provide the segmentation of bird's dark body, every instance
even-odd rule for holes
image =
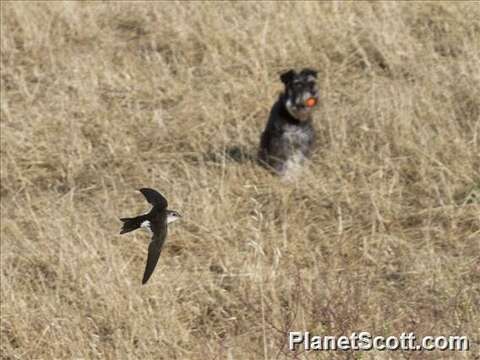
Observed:
[[[120,234],[128,233],[141,227],[146,227],[150,229],[153,235],[148,248],[148,255],[144,275],[142,282],[144,284],[147,282],[154,270],[158,261],[162,248],[167,236],[168,228],[167,224],[169,214],[174,214],[179,217],[179,215],[174,211],[167,209],[168,204],[166,199],[159,193],[152,189],[144,188],[140,190],[147,200],[147,201],[153,205],[150,213],[131,218],[122,218],[119,220],[123,221],[123,226]]]
[[[167,224],[167,216],[166,212],[161,209],[156,209],[155,206],[149,214],[151,218],[147,219],[150,220],[151,224],[151,229],[154,234],[158,234],[159,237],[168,235],[167,234],[168,229]]]

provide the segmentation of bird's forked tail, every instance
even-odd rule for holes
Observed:
[[[121,234],[127,233],[137,229],[141,227],[142,222],[145,220],[143,216],[137,216],[139,217],[129,218],[121,218],[119,219],[123,222],[123,226],[120,233]]]

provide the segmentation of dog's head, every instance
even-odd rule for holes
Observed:
[[[310,69],[304,69],[297,73],[294,69],[281,74],[280,78],[285,86],[284,98],[285,107],[292,116],[300,121],[305,121],[310,119],[312,110],[315,107],[319,100],[319,93],[316,82],[317,78],[317,71]]]

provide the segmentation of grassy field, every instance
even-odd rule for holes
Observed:
[[[480,348],[480,3],[466,3],[213,3],[1,2],[1,359],[250,359],[295,358],[322,359],[479,359]],[[314,117],[319,141],[310,165],[296,182],[284,182],[252,162],[270,108],[282,88],[279,78],[281,71],[306,66],[318,69],[322,101]],[[470,352],[355,352],[311,353],[287,351],[287,331],[304,330],[319,335],[346,335],[360,330],[387,336],[413,331],[416,335],[467,335],[470,339]],[[138,191],[139,187],[152,187],[162,192],[184,218],[173,225],[155,273],[145,286],[141,285],[149,238],[143,231],[120,236],[120,217],[135,215],[150,208]]]

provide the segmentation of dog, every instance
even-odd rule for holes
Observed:
[[[270,169],[275,173],[281,176],[294,176],[302,166],[305,160],[310,157],[315,141],[315,131],[313,125],[312,113],[319,100],[319,91],[317,87],[317,71],[306,68],[298,73],[293,69],[281,74],[280,79],[285,86],[284,92],[280,94],[278,100],[272,107],[266,127],[261,135],[258,156],[260,163]]]

